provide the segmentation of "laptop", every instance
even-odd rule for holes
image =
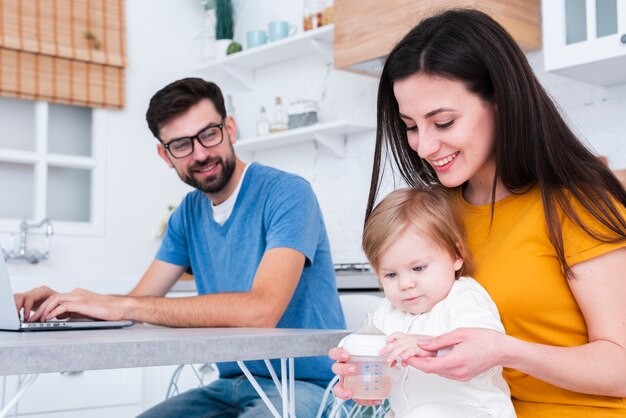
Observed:
[[[129,320],[113,321],[106,321],[82,318],[70,318],[66,320],[53,320],[45,322],[23,322],[20,320],[11,287],[4,255],[0,251],[0,330],[13,331],[42,331],[75,330],[115,328],[127,327],[131,325],[135,322]]]

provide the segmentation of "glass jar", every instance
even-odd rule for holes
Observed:
[[[288,130],[288,116],[284,106],[283,106],[281,97],[277,96],[275,99],[275,108],[274,119],[269,128],[271,134],[272,133]]]
[[[270,126],[265,107],[262,106],[260,109],[259,117],[256,128],[257,128],[257,136],[259,137],[264,136],[269,134],[270,130]]]
[[[305,0],[304,6],[303,17],[303,30],[305,31],[315,29],[322,26],[324,21],[323,19],[324,1],[322,0]]]
[[[323,9],[322,18],[323,24],[324,26],[332,24],[334,19],[333,15],[334,11],[334,1],[332,0],[325,0],[324,8]]]
[[[287,111],[288,121],[288,129],[293,129],[311,125],[318,123],[318,106],[316,102],[312,100],[298,100],[298,101],[291,102]]]

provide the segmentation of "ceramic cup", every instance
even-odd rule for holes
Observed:
[[[267,32],[260,30],[250,30],[246,32],[246,45],[248,49],[256,47],[265,44],[267,41]]]
[[[269,40],[274,41],[291,36],[296,33],[296,29],[295,25],[291,25],[286,21],[271,21],[268,26]]]

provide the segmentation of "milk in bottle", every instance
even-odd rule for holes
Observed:
[[[357,367],[357,375],[344,377],[344,387],[351,391],[354,399],[373,400],[381,400],[387,398],[391,390],[391,382],[388,373],[389,367],[384,356],[379,356],[379,351],[387,345],[387,336],[373,325],[373,313],[368,313],[366,317],[366,324],[361,328],[345,338],[343,347],[350,355],[349,362]]]

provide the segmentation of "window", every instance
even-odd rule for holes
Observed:
[[[104,126],[104,111],[89,108],[0,97],[0,187],[3,197],[3,203],[0,207],[0,232],[16,232],[20,221],[38,222],[47,216],[52,223],[56,234],[67,235],[103,235],[104,213],[103,152],[101,148]]]

